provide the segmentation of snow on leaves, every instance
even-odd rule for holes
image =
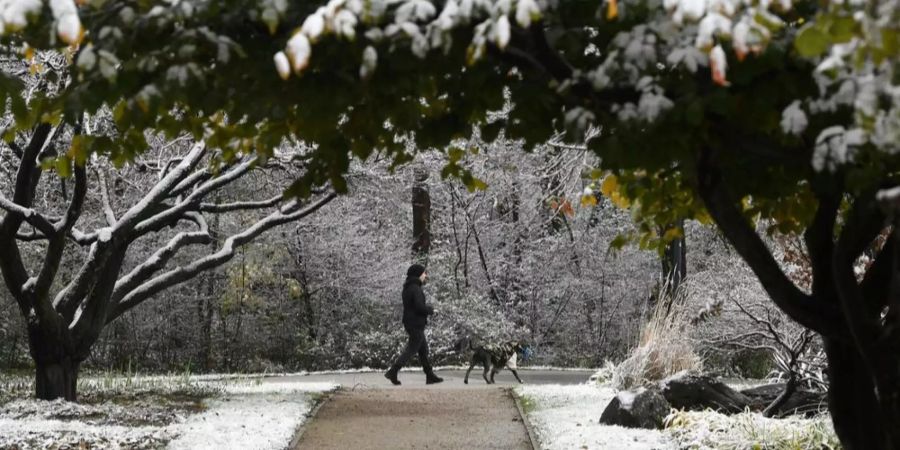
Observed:
[[[49,0],[49,5],[55,24],[56,37],[64,44],[69,45],[79,44],[84,36],[84,30],[78,14],[77,7],[74,0]],[[29,22],[41,14],[46,2],[39,0],[0,0],[0,35],[21,30],[27,26]]]
[[[350,40],[356,39],[356,28],[362,23],[366,25],[365,38],[375,44],[386,38],[403,41],[408,40],[411,52],[418,58],[423,58],[432,50],[448,51],[452,43],[452,31],[458,27],[473,24],[475,33],[469,45],[470,63],[475,63],[484,56],[489,43],[503,49],[510,43],[513,22],[521,27],[526,28],[542,17],[542,10],[547,7],[545,0],[450,0],[445,2],[439,14],[434,3],[424,0],[385,0],[364,2],[360,0],[333,0],[306,18],[300,30],[291,37],[283,53],[291,60],[294,72],[299,74],[307,65],[311,52],[300,51],[300,64],[292,56],[291,41],[296,46],[300,35],[305,36],[308,42],[315,44],[322,36],[331,35]],[[371,52],[367,52],[360,73],[363,78],[370,76],[374,66]]]
[[[781,123],[782,130],[785,134],[798,135],[805,131],[808,124],[808,120],[806,114],[800,107],[801,103],[798,99],[790,105],[783,111]]]
[[[823,130],[817,137],[813,155],[812,164],[815,170],[820,171],[826,170],[830,172],[834,172],[841,166],[853,160],[859,146],[865,144],[867,139],[865,133],[860,129],[845,130],[843,126],[833,126]]]

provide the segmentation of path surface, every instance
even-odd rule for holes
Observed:
[[[408,388],[404,389],[370,389],[338,392],[321,408],[312,422],[304,432],[296,449],[305,450],[334,449],[513,449],[532,450],[530,440],[513,401],[506,391],[499,389],[484,389],[472,390]]]
[[[511,374],[501,372],[496,378],[497,384],[488,386],[474,370],[467,385],[462,382],[465,371],[438,371],[445,381],[436,385],[425,385],[422,372],[400,372],[402,386],[394,387],[379,373],[315,375],[270,379],[265,382],[276,382],[280,380],[329,381],[341,384],[344,388],[331,396],[303,431],[295,450],[344,449],[491,449],[532,450],[532,443],[508,389],[517,384]],[[581,384],[591,375],[589,371],[540,371],[522,370],[519,374],[525,382],[531,384]]]
[[[331,382],[339,384],[346,389],[393,387],[383,376],[381,372],[363,372],[346,374],[322,374],[287,376],[272,377],[263,379],[263,383],[296,382]],[[558,384],[567,385],[584,383],[594,371],[586,370],[519,370],[519,375],[526,384]],[[468,385],[463,384],[465,370],[440,370],[436,372],[446,381],[438,385],[432,385],[427,387],[444,389],[451,388],[465,389],[486,388],[491,388],[483,381],[481,367],[477,367],[471,372]],[[399,378],[403,384],[400,388],[417,387],[426,387],[424,374],[420,371],[409,371],[405,370],[400,372]],[[509,387],[519,385],[508,370],[503,370],[496,375],[495,379],[496,383],[493,387]]]

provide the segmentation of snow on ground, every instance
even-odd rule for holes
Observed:
[[[615,395],[615,391],[609,387],[587,384],[566,386],[556,385],[524,386],[516,388],[517,394],[523,398],[526,413],[540,443],[540,447],[545,450],[566,449],[592,449],[643,450],[671,448],[669,437],[662,431],[637,429],[603,425],[599,424],[599,418],[604,408]]]
[[[179,437],[171,442],[167,448],[177,450],[257,449],[261,450],[286,448],[300,425],[307,419],[314,405],[315,394],[336,389],[336,385],[329,383],[310,383],[288,382],[289,383],[245,385],[240,384],[225,386],[229,396],[209,402],[209,409],[203,413],[192,416],[184,423],[177,426]]]
[[[61,401],[15,400],[0,406],[0,448],[29,449],[33,448],[50,449],[75,448],[110,449],[156,449],[165,447],[175,449],[281,449],[286,448],[299,426],[303,424],[321,393],[338,388],[334,383],[306,383],[300,382],[262,383],[258,380],[233,379],[214,381],[210,379],[190,380],[190,387],[185,386],[186,379],[157,377],[152,383],[115,380],[96,381],[85,389],[83,397],[96,401],[76,404]],[[138,388],[139,394],[123,389],[123,384]]]
[[[599,424],[599,416],[618,391],[605,384],[588,383],[583,385],[556,385],[522,386],[515,389],[523,404],[527,417],[537,436],[541,448],[546,450],[565,449],[587,449],[646,450],[654,449],[739,450],[754,448],[781,450],[785,449],[840,448],[828,414],[809,418],[791,417],[780,419],[765,418],[759,412],[747,412],[730,416],[710,411],[675,411],[667,417],[668,428],[661,430],[632,429]]]
[[[745,413],[729,416],[710,411],[701,412],[678,412],[669,416],[670,427],[666,430],[677,444],[679,448],[703,450],[712,449],[720,450],[767,449],[779,450],[784,449],[834,449],[840,447],[829,416],[823,415],[810,418],[792,417],[777,419],[764,417],[758,413]]]

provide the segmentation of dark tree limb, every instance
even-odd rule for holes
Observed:
[[[777,305],[796,322],[827,336],[839,336],[842,326],[840,320],[832,305],[816,300],[802,292],[784,273],[761,238],[736,206],[736,201],[732,199],[718,169],[712,165],[710,151],[706,150],[702,156],[698,173],[698,191],[708,211],[735,249],[748,264],[756,275],[768,294]]]
[[[880,338],[880,327],[877,317],[867,313],[861,287],[857,282],[853,266],[857,258],[871,243],[883,228],[885,223],[885,217],[875,201],[874,194],[868,193],[857,198],[852,207],[837,243],[833,259],[833,277],[839,301],[847,327],[859,354],[869,373],[875,376],[879,372],[876,361],[878,357],[876,344]]]
[[[804,239],[810,259],[812,274],[812,293],[815,298],[826,300],[833,304],[837,303],[831,278],[835,223],[841,200],[840,194],[816,192],[818,204],[814,218],[804,233]]]
[[[27,315],[30,308],[29,302],[23,294],[23,288],[29,277],[28,272],[22,260],[18,245],[15,239],[19,229],[25,218],[24,214],[8,211],[0,221],[0,268],[5,282],[23,314]],[[34,189],[31,183],[37,179],[34,174],[37,156],[49,137],[51,129],[49,124],[43,123],[36,127],[28,144],[24,150],[17,172],[12,203],[30,209]]]

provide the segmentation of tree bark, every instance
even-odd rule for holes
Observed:
[[[830,384],[828,394],[829,408],[836,433],[845,449],[849,450],[882,449],[898,449],[897,430],[897,423],[879,413],[880,407],[873,381],[852,344],[839,342],[833,339],[824,339],[825,349],[829,364],[828,371]],[[898,391],[880,393],[883,395],[896,398]],[[890,355],[884,356],[896,361],[897,357]]]
[[[683,219],[674,226],[681,231],[682,235],[666,244],[661,260],[663,281],[667,296],[670,298],[675,294],[685,278],[687,274],[686,255],[687,250],[684,234]]]
[[[45,327],[36,322],[31,322],[28,327],[30,353],[35,363],[35,397],[42,400],[51,400],[62,398],[68,401],[77,401],[76,386],[79,366],[82,359],[74,356],[69,346],[49,335]]]
[[[79,366],[80,364],[69,358],[64,358],[60,361],[46,362],[38,362],[36,365],[36,398],[43,400],[52,400],[60,398],[73,402],[77,401],[77,392],[76,388]]]
[[[426,183],[428,179],[428,172],[420,168],[415,171],[415,180],[412,189],[413,231],[413,236],[414,240],[412,248],[414,258],[421,262],[427,261],[428,254],[430,250],[431,238],[430,228],[431,214],[431,203],[429,191]]]
[[[828,396],[829,408],[836,433],[844,448],[851,450],[875,449],[900,450],[900,359],[893,325],[879,316],[884,307],[894,310],[894,305],[887,302],[893,279],[900,265],[887,269],[884,250],[893,251],[893,242],[886,244],[861,283],[857,280],[853,266],[859,255],[866,251],[885,226],[881,212],[872,203],[873,193],[864,193],[855,199],[841,227],[839,239],[835,242],[835,218],[843,196],[814,187],[818,202],[815,218],[806,231],[805,236],[813,270],[813,291],[811,295],[800,291],[786,276],[747,219],[738,208],[715,164],[715,156],[711,149],[704,149],[701,156],[698,178],[699,193],[712,217],[742,258],[748,263],[775,304],[802,326],[818,332],[822,337],[828,362],[829,385]]]

